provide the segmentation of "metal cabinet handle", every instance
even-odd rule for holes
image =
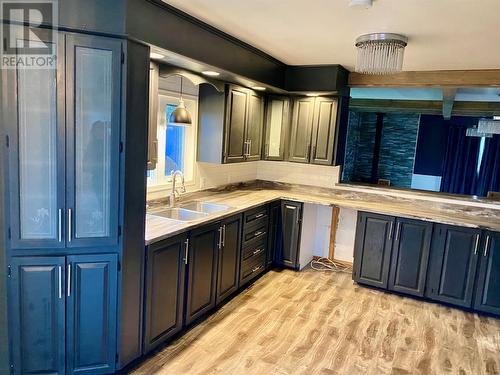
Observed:
[[[395,223],[391,222],[390,224],[389,235],[389,240],[392,240],[393,230],[393,224]]]
[[[72,240],[72,209],[68,209],[68,242],[71,242]]]
[[[261,231],[258,231],[254,233],[254,237],[257,237],[263,234],[265,232]]]
[[[478,252],[479,242],[480,237],[479,234],[476,234],[476,239],[474,251],[474,255],[477,255]]]
[[[396,234],[396,241],[398,241],[400,236],[400,230],[401,222],[399,222],[397,223]]]
[[[251,150],[252,144],[252,140],[247,141],[249,142],[248,151],[248,156],[251,156]]]
[[[61,242],[62,242],[62,209],[58,209],[58,241]]]
[[[488,256],[488,252],[490,243],[490,235],[487,235],[484,251],[484,257],[487,257]]]
[[[71,264],[68,264],[68,272],[67,279],[68,277],[67,284],[67,296],[70,297],[71,295]]]
[[[255,217],[255,219],[258,219],[264,216],[264,213],[259,213],[261,214],[257,214]]]
[[[59,299],[62,299],[62,266],[59,266],[58,269],[58,274],[59,280],[58,284],[59,292]]]
[[[312,151],[311,158],[314,159],[316,158],[316,146],[315,144],[312,148]]]
[[[226,230],[226,225],[223,225],[222,230],[223,233],[222,238],[222,244],[223,248],[225,246]]]
[[[188,262],[189,248],[189,239],[190,238],[186,239],[185,244],[185,255],[184,262],[187,266]]]
[[[253,256],[254,255],[261,253],[263,250],[263,248],[261,248],[256,250],[253,252]]]
[[[262,267],[263,266],[259,266],[257,267],[252,269],[252,273],[253,273],[261,269]]]
[[[222,246],[222,231],[223,231],[222,227],[223,226],[219,227],[218,232],[219,232],[219,236],[218,245],[217,245],[219,250],[221,250]]]

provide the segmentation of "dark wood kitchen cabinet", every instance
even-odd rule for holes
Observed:
[[[145,324],[144,343],[144,352],[147,353],[164,342],[182,329],[183,325],[185,274],[187,259],[187,233],[169,239],[152,244],[147,247],[146,268],[145,310],[144,315]]]
[[[476,289],[476,295],[474,305],[475,310],[493,314],[500,315],[500,233],[496,232],[486,231],[483,237],[483,243],[481,248],[479,268]]]
[[[240,214],[221,221],[219,229],[219,241],[218,246],[219,252],[218,261],[217,284],[216,305],[220,304],[238,289],[239,283],[239,270],[241,251],[241,240],[242,218]]]
[[[202,162],[219,163],[229,163],[260,160],[261,156],[264,115],[264,99],[262,95],[249,89],[233,85],[226,85],[223,92],[208,84],[201,84],[199,92],[199,131],[197,160]]]
[[[302,203],[293,201],[281,201],[281,237],[279,250],[276,257],[276,263],[279,265],[290,268],[297,269],[299,266],[300,239],[302,223]]]
[[[14,374],[65,374],[65,351],[66,334],[65,311],[66,307],[65,288],[65,278],[66,272],[65,257],[14,257],[11,262],[10,295],[12,300],[9,304],[12,366]]]
[[[431,256],[429,262],[426,296],[431,299],[464,307],[470,308],[472,305],[478,260],[480,255],[481,235],[481,230],[440,224],[436,224],[432,240]]]
[[[392,249],[392,258],[391,262],[388,289],[395,291],[418,296],[423,296],[425,291],[425,287],[433,224],[429,222],[425,222],[417,220],[401,218],[397,218]]]
[[[267,160],[283,161],[287,158],[290,117],[290,98],[283,96],[279,96],[271,95],[267,97],[266,107],[264,139],[263,158]]]
[[[269,204],[269,224],[268,245],[266,259],[266,265],[268,268],[271,267],[276,260],[276,256],[281,253],[282,240],[281,231],[281,201],[276,201]]]
[[[189,324],[210,310],[215,307],[216,299],[217,269],[220,222],[201,227],[192,231],[189,237],[188,252],[188,269],[186,298],[185,319],[186,324]]]
[[[355,241],[353,277],[356,282],[382,288],[387,288],[388,284],[393,234],[395,221],[395,217],[371,213],[359,212]]]
[[[330,97],[295,98],[293,104],[290,143],[289,160],[295,162],[308,163],[324,165],[331,165],[333,161],[336,138],[336,127],[338,111],[338,99]]]
[[[67,279],[67,344],[66,365],[68,374],[105,374],[114,372],[116,359],[116,324],[117,302],[117,254],[99,254],[97,255],[76,255],[67,257],[68,274]]]

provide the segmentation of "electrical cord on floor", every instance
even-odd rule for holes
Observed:
[[[348,266],[344,265],[332,260],[327,258],[322,257],[311,261],[310,265],[312,269],[316,270],[317,271],[322,271],[341,272],[350,273],[352,272],[352,268]]]

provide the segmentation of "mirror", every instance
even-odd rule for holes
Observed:
[[[467,88],[451,89],[429,88],[353,88],[351,92],[345,161],[342,173],[342,183],[382,186],[403,189],[412,189],[453,194],[497,198],[500,191],[500,116],[500,88]]]

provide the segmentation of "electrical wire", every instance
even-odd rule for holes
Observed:
[[[310,265],[313,270],[320,271],[340,272],[351,273],[353,268],[327,258],[322,257],[311,261]]]

